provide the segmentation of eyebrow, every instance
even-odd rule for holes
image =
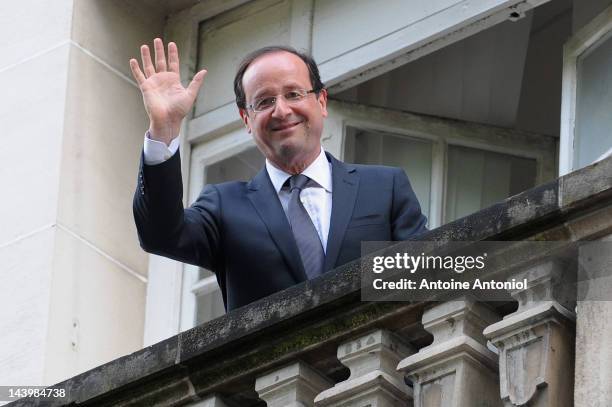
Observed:
[[[308,89],[309,85],[305,87],[297,83],[291,83],[283,86],[279,92],[275,91],[273,92],[269,89],[263,88],[255,92],[253,96],[253,100],[258,99],[264,97],[274,96],[286,91],[296,89]]]

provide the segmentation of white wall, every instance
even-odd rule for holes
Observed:
[[[72,1],[64,0],[51,3],[43,0],[29,0],[21,2],[2,2],[0,16],[0,88],[4,91],[0,102],[0,120],[2,124],[0,158],[0,182],[4,191],[0,206],[1,219],[0,238],[0,332],[0,385],[20,385],[42,383],[49,308],[50,286],[54,246],[65,102],[68,78]]]
[[[132,217],[131,201],[135,188],[143,134],[148,125],[139,90],[130,77],[128,59],[139,54],[139,46],[162,34],[164,19],[147,8],[117,0],[67,0],[55,1],[30,0],[19,2],[3,2],[0,8],[0,84],[4,96],[0,102],[0,120],[3,124],[0,177],[5,193],[0,203],[1,222],[0,237],[0,385],[33,385],[53,383],[142,348],[143,338],[148,257],[139,247]]]

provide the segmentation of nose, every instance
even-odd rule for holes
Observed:
[[[290,114],[291,114],[291,108],[287,102],[281,95],[276,98],[276,102],[273,108],[272,115],[273,118],[277,118],[280,119],[284,118]]]

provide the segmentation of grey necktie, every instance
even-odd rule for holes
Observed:
[[[323,270],[324,258],[325,257],[321,241],[314,225],[300,199],[300,194],[302,190],[310,180],[307,176],[300,174],[292,176],[289,180],[290,190],[290,196],[288,206],[288,217],[300,254],[305,271],[310,280],[322,274]]]

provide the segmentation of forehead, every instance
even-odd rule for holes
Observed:
[[[249,66],[245,72],[242,80],[245,93],[246,96],[257,94],[270,90],[277,91],[287,87],[298,86],[309,88],[311,84],[309,71],[304,61],[296,55],[285,51],[280,51],[262,55],[255,59]]]

